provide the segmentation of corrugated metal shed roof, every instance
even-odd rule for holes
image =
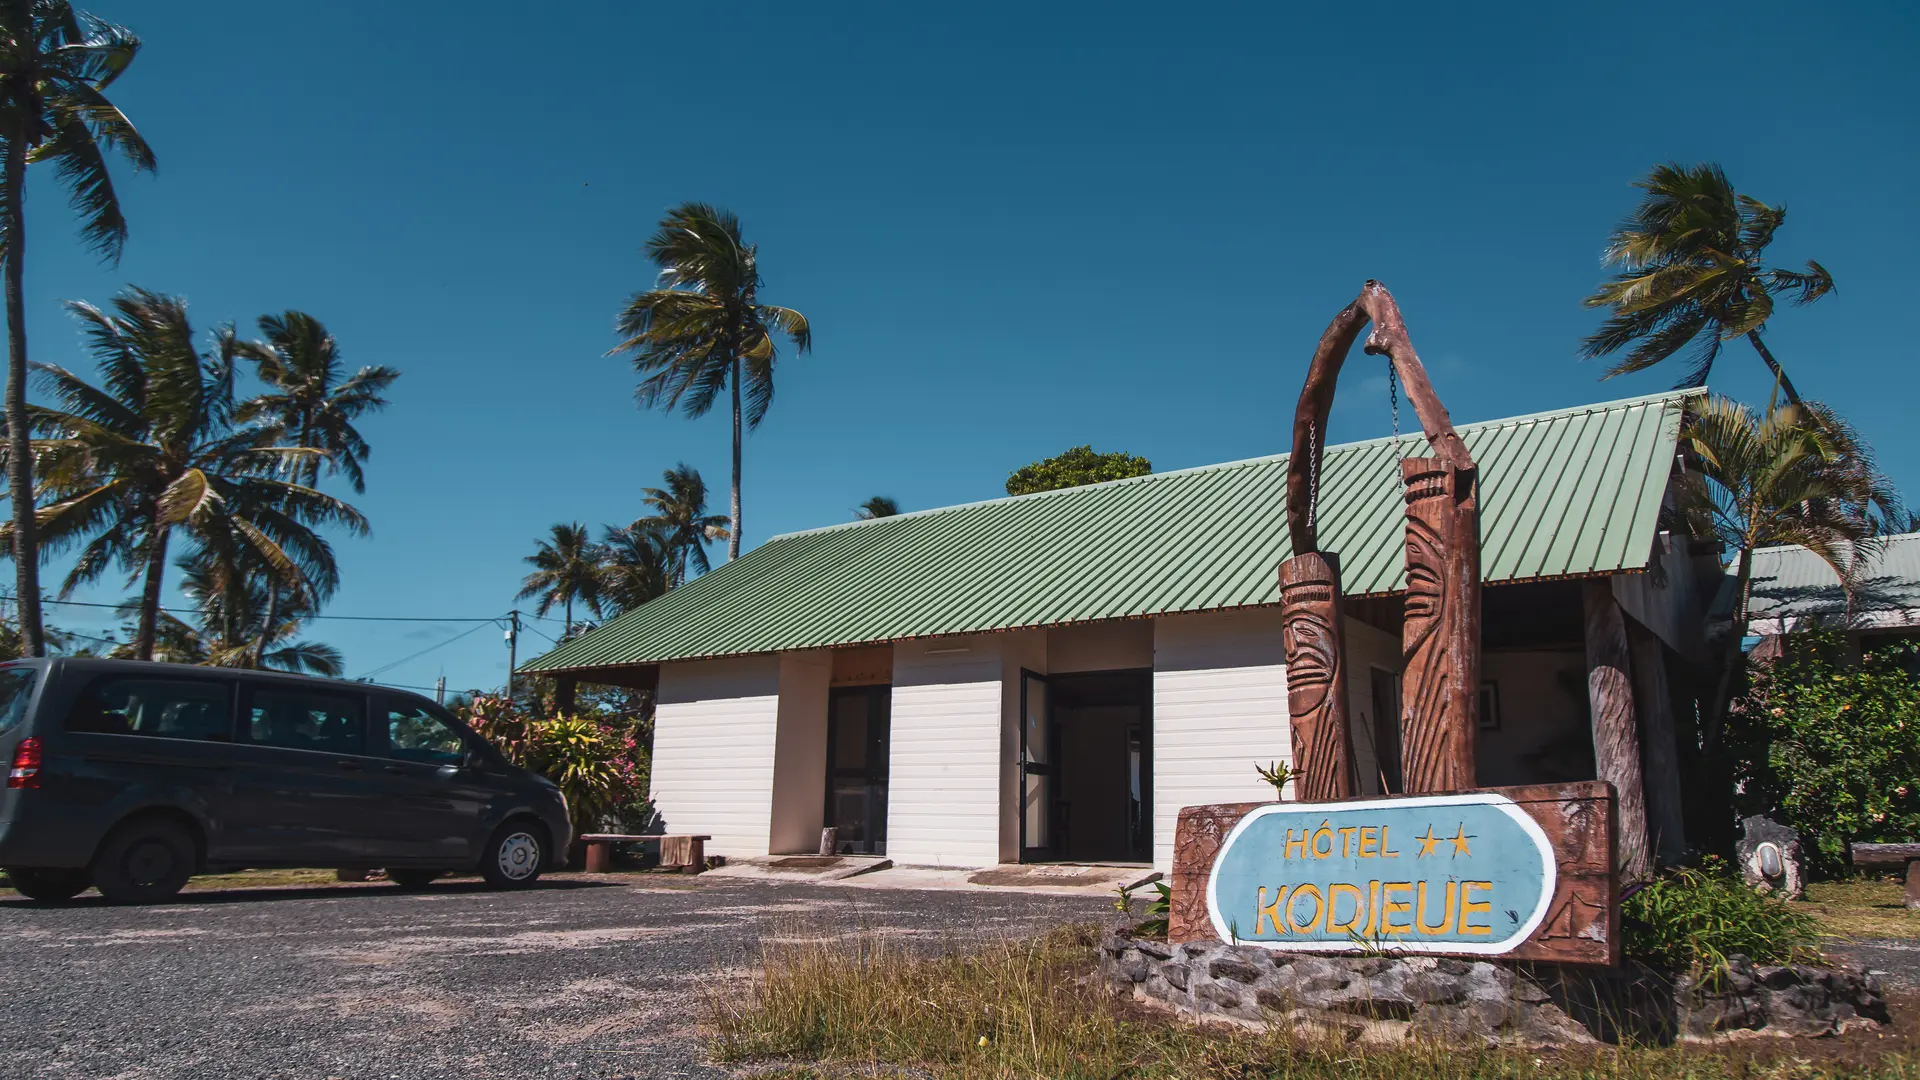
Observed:
[[[1846,597],[1837,574],[1824,560],[1805,548],[1791,545],[1754,550],[1750,618],[1760,620],[1844,614],[1847,610]],[[1861,570],[1854,611],[1868,625],[1887,622],[1872,617],[1879,613],[1920,612],[1920,532],[1886,538],[1885,544]]]
[[[1276,566],[1291,554],[1284,514],[1286,454],[789,533],[528,663],[523,670],[543,671],[757,653],[1279,603]],[[1459,429],[1480,468],[1484,579],[1491,582],[1607,573],[1646,567],[1685,401],[1701,392],[1689,390],[1464,426]],[[1340,553],[1347,594],[1384,594],[1404,589],[1402,496],[1397,460],[1427,449],[1418,434],[1329,447],[1320,475],[1319,532],[1326,549]]]

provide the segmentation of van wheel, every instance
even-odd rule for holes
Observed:
[[[54,869],[8,868],[5,872],[9,884],[22,895],[30,899],[43,902],[58,902],[70,899],[86,889],[92,882],[85,869]]]
[[[163,901],[177,894],[192,874],[196,863],[196,847],[186,829],[171,821],[152,819],[131,823],[112,834],[96,856],[92,869],[93,881],[110,904],[143,904]]]
[[[508,821],[494,833],[484,849],[480,868],[482,876],[491,887],[502,889],[522,888],[538,880],[546,858],[545,830],[528,820]]]
[[[416,890],[423,889],[443,875],[444,871],[413,869],[388,869],[384,872],[391,883],[404,890]]]

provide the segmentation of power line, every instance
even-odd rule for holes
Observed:
[[[302,617],[306,619],[323,619],[349,621],[459,622],[486,623],[497,623],[506,616],[478,618],[451,617],[373,616],[314,614]],[[110,603],[47,599],[42,599],[42,604],[117,609],[125,607],[125,603]],[[199,614],[194,610],[162,606],[158,610],[176,613]],[[10,594],[0,594],[0,601],[15,601],[17,597]]]
[[[477,625],[464,632],[430,646],[415,653],[389,663],[366,673],[359,678],[364,680],[405,663],[471,635],[485,626]],[[488,622],[497,624],[497,620],[488,620]]]

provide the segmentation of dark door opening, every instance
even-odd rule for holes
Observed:
[[[885,854],[890,732],[891,686],[836,687],[829,692],[827,739],[828,772],[824,824],[837,829],[837,850],[844,854]]]
[[[1152,858],[1152,761],[1151,670],[1041,676],[1027,675],[1023,706],[1023,760],[1022,861],[1147,862]]]

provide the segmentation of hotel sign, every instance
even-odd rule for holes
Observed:
[[[1609,963],[1617,956],[1617,905],[1614,901],[1612,792],[1605,784],[1589,783],[1376,799],[1189,807],[1180,816],[1174,874],[1173,942],[1209,938],[1285,951],[1415,953]]]

